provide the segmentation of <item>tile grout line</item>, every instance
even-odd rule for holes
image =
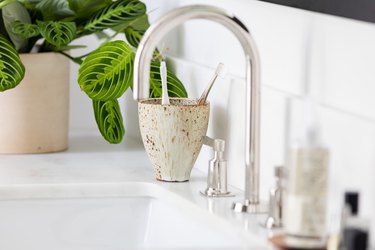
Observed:
[[[365,122],[369,122],[375,126],[375,118],[363,115],[350,111],[344,109],[324,102],[319,102],[319,105],[324,108],[341,113],[342,114],[361,120]],[[295,100],[301,100],[304,98],[303,97],[297,94],[292,93],[276,87],[266,84],[263,83],[261,87],[272,91],[277,92],[283,95],[287,98],[291,98]],[[193,67],[198,67],[202,68],[206,70],[214,70],[214,67],[210,67],[206,65],[194,62],[173,56],[169,56],[169,57],[173,62],[178,63],[186,64]],[[228,79],[229,77],[235,80],[236,81],[242,81],[246,80],[242,77],[238,76],[239,75],[227,74]]]

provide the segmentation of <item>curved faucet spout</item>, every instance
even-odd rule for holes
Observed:
[[[150,64],[155,47],[168,32],[185,21],[193,19],[204,19],[213,21],[221,24],[233,32],[242,45],[247,63],[246,70],[246,101],[245,162],[246,167],[245,178],[245,200],[244,204],[236,203],[234,207],[235,211],[254,212],[258,212],[259,198],[259,153],[260,145],[259,141],[260,133],[260,62],[257,48],[253,39],[245,25],[234,16],[217,7],[202,5],[193,5],[175,9],[161,18],[146,31],[138,47],[135,59],[133,92],[135,101],[149,98],[149,85]]]

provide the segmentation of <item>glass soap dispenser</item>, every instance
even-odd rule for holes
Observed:
[[[287,160],[287,174],[285,200],[284,227],[286,235],[286,245],[299,248],[322,248],[326,243],[326,218],[328,185],[329,159],[329,150],[322,144],[320,130],[316,114],[316,108],[312,102],[305,101],[304,106],[302,132],[297,141],[289,149]]]

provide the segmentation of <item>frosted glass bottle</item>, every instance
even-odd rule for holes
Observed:
[[[288,158],[288,177],[287,175],[285,202],[286,206],[284,223],[287,243],[289,245],[303,248],[320,247],[325,244],[326,228],[326,213],[327,207],[329,150],[320,143],[320,137],[318,128],[313,126],[307,126],[302,144],[291,146]]]

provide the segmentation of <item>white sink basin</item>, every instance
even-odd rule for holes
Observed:
[[[13,250],[78,250],[99,249],[103,250],[124,249],[228,249],[242,248],[249,244],[249,237],[232,228],[230,224],[214,216],[172,193],[154,184],[146,183],[121,183],[117,184],[31,185],[24,186],[0,187],[0,249]],[[250,241],[252,246],[256,246],[257,238]]]

